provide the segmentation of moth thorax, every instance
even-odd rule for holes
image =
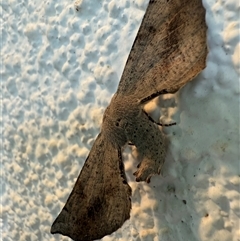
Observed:
[[[102,126],[102,131],[105,137],[115,145],[123,147],[127,142],[127,139],[125,133],[124,127],[123,126],[122,119],[119,118],[115,119],[108,116],[105,116]]]

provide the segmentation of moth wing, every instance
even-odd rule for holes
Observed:
[[[126,64],[117,92],[118,94],[127,95],[134,95],[140,100],[145,99],[153,94],[165,89],[169,90],[169,92],[177,90],[197,75],[201,70],[205,68],[205,64],[207,53],[206,34],[207,28],[205,22],[205,9],[203,8],[201,0],[150,0],[149,4]]]
[[[95,141],[93,146],[70,195],[66,203],[61,212],[54,222],[51,228],[51,233],[59,233],[68,236],[76,241],[83,241],[99,239],[117,230],[130,217],[131,201],[131,189],[126,180],[121,154],[121,149],[116,147],[109,141],[105,139],[101,133],[100,133]]]

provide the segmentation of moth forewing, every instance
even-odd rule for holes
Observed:
[[[127,61],[121,78],[117,92],[119,94],[134,96],[140,101],[150,97],[159,92],[165,89],[171,93],[179,89],[189,82],[205,68],[207,52],[206,34],[207,28],[205,21],[205,11],[201,0],[178,0],[174,1],[158,0],[150,1]]]
[[[97,138],[82,169],[73,189],[66,203],[61,212],[54,222],[51,228],[51,233],[59,233],[68,236],[76,241],[83,241],[100,239],[106,235],[110,234],[120,228],[125,221],[130,217],[131,201],[131,189],[127,183],[124,171],[121,154],[121,149],[116,147],[106,138],[100,133]]]

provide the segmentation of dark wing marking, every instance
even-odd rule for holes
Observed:
[[[201,70],[205,68],[205,63],[207,52],[206,36],[205,11],[200,0],[150,0],[149,5],[130,53],[117,91],[118,95],[133,95],[142,103],[154,96],[154,93],[159,93],[163,90],[166,92],[174,92],[196,76]]]
[[[130,218],[131,200],[131,189],[127,182],[124,171],[120,148],[115,148],[108,140],[104,139],[103,135],[100,133],[97,138],[83,167],[83,168],[69,197],[64,207],[59,215],[54,222],[51,228],[51,233],[59,233],[68,236],[76,241],[85,241],[99,239],[106,235],[110,234],[120,228],[125,221]]]

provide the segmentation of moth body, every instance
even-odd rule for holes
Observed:
[[[143,181],[150,182],[151,176],[155,174],[159,174],[165,159],[165,154],[166,150],[165,139],[160,130],[158,126],[150,120],[143,110],[141,105],[138,104],[137,99],[135,102],[134,98],[124,98],[114,95],[109,106],[107,108],[104,114],[102,126],[102,133],[105,138],[112,142],[113,145],[121,147],[121,148],[129,142],[135,145],[142,159],[141,163],[138,165],[138,169],[135,173],[136,177],[136,181]]]

